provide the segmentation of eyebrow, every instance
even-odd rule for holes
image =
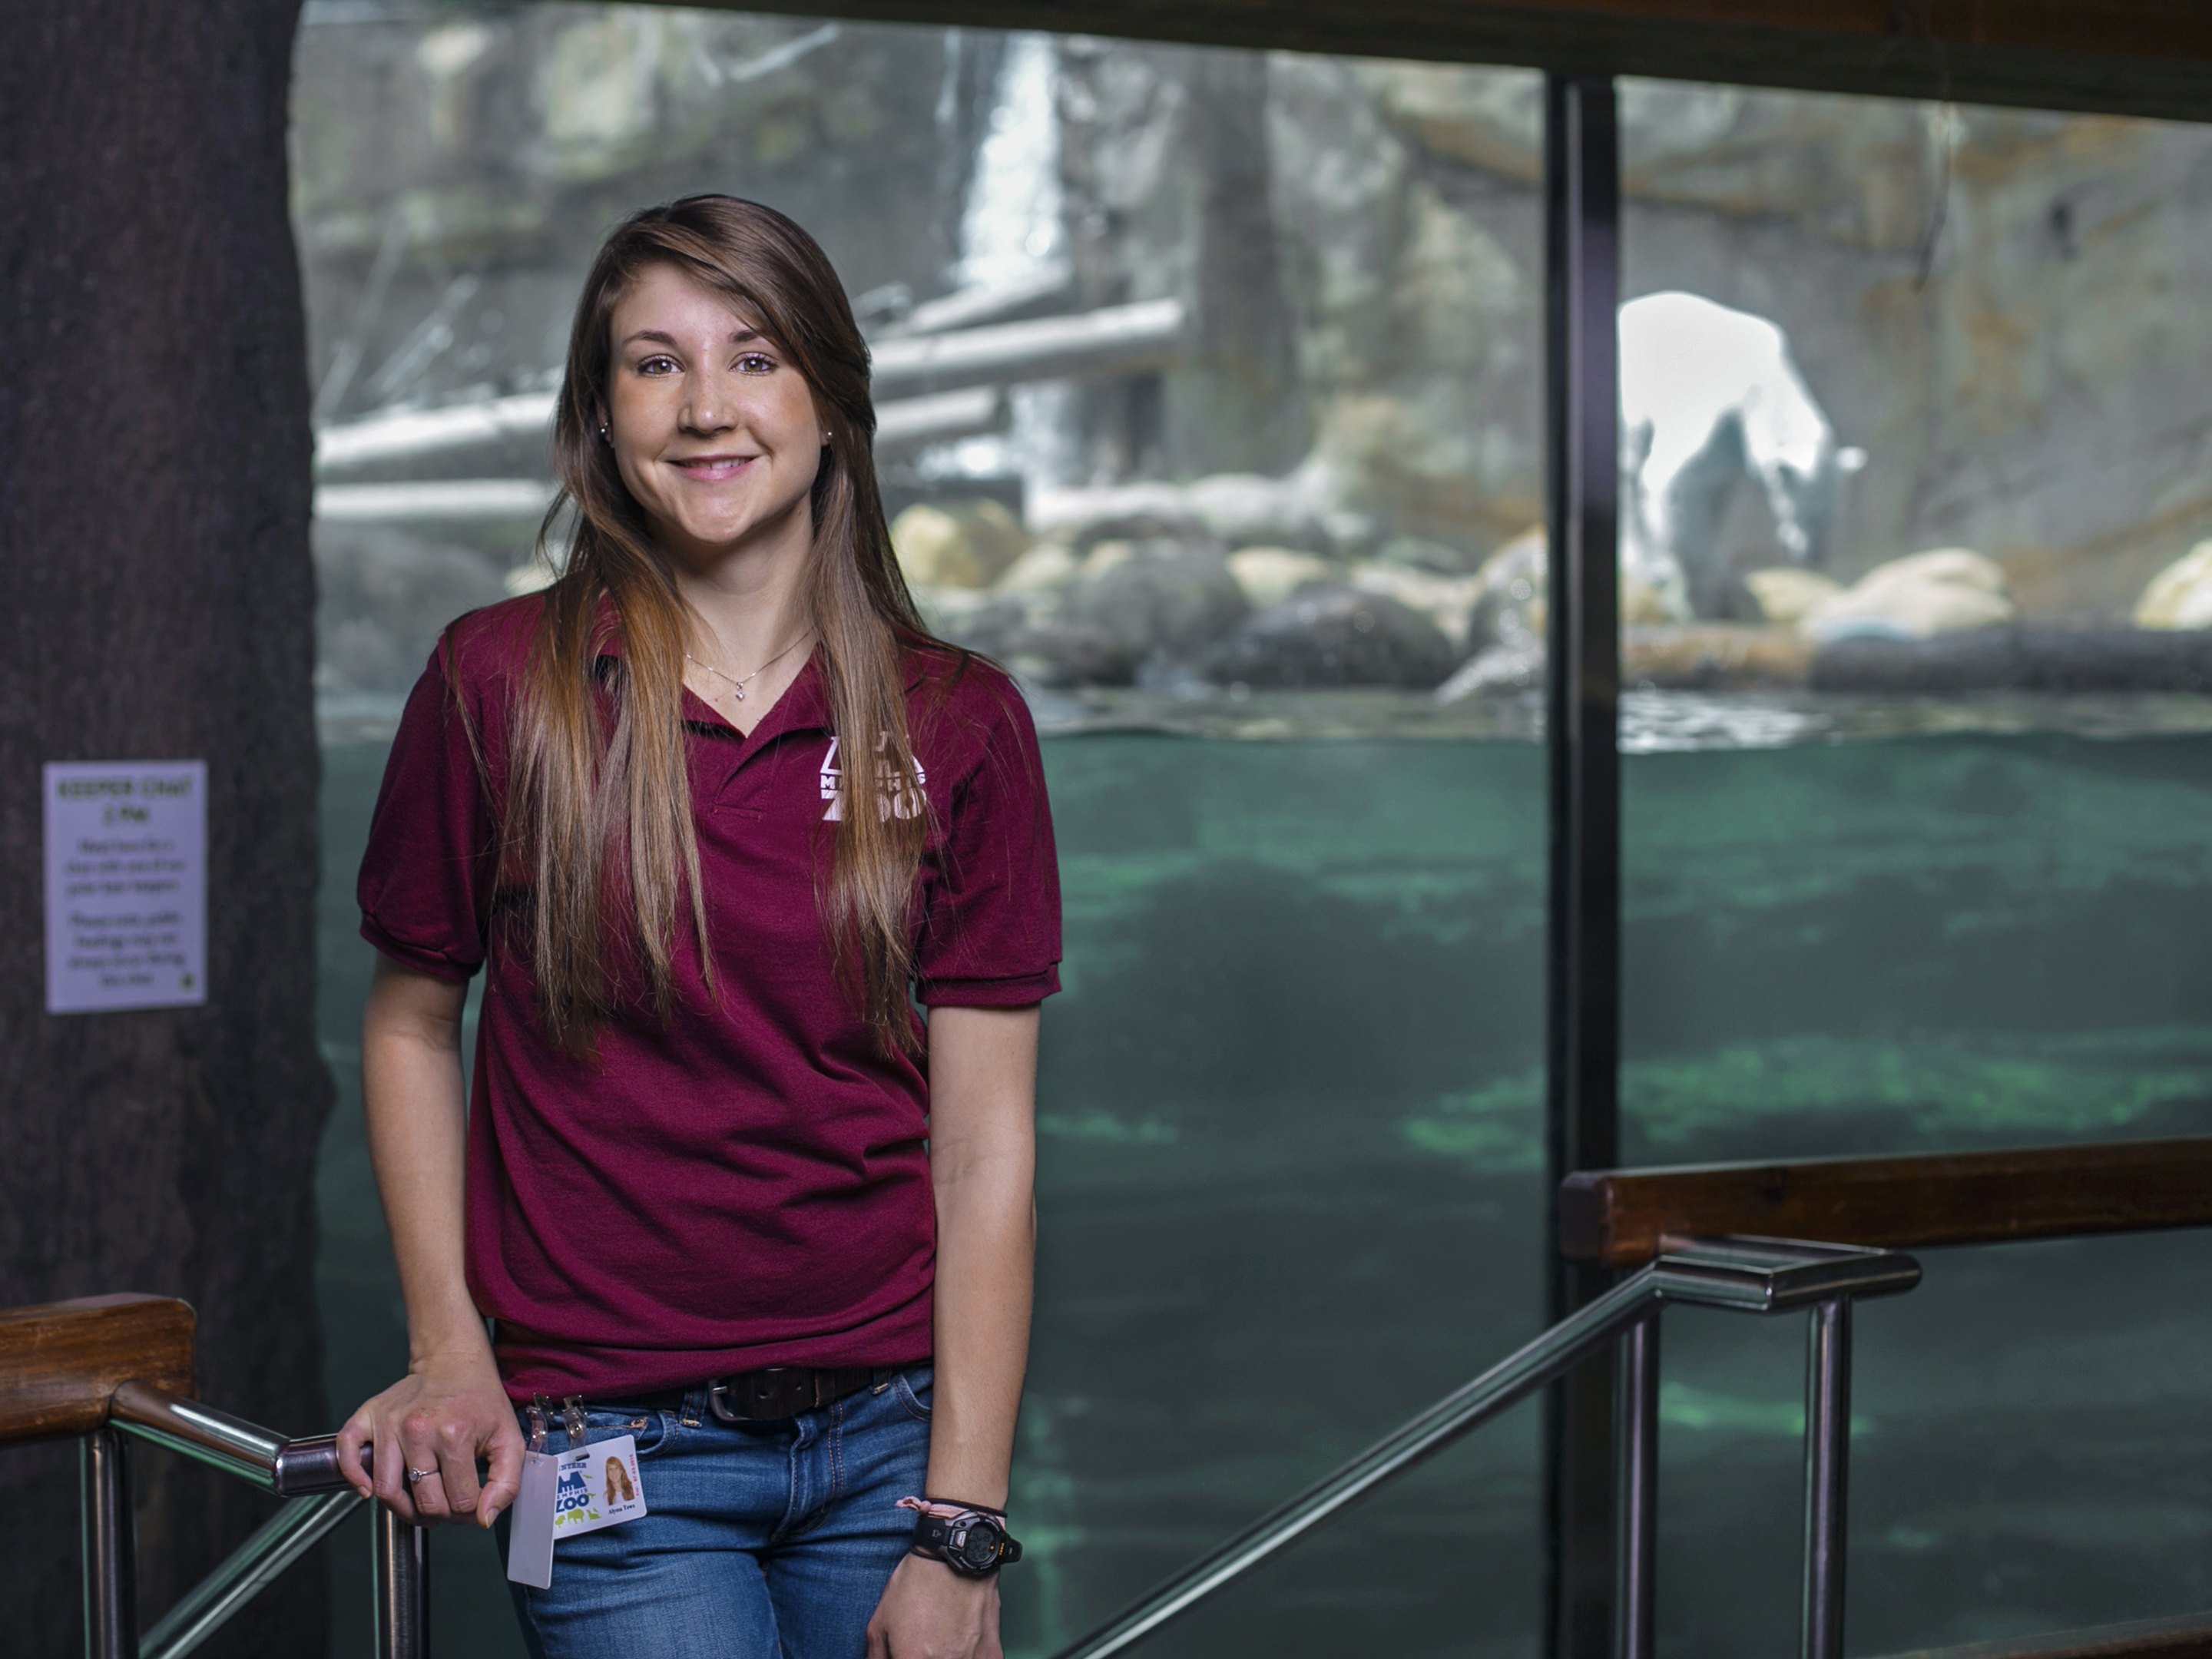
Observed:
[[[658,330],[641,330],[626,337],[620,344],[623,346],[640,342],[651,342],[673,348],[680,346],[678,341],[671,334]],[[730,337],[730,344],[739,344],[766,338],[760,330],[748,327],[734,332]]]

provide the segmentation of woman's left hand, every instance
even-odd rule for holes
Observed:
[[[996,1574],[984,1577],[965,1577],[941,1562],[910,1554],[899,1562],[867,1627],[867,1659],[1001,1659],[999,1589]]]

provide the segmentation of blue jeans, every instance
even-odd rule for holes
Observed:
[[[594,1407],[586,1412],[586,1443],[635,1435],[646,1516],[558,1543],[550,1589],[510,1585],[532,1655],[548,1659],[864,1659],[866,1625],[911,1536],[913,1518],[895,1500],[922,1492],[927,1457],[932,1370],[923,1364],[881,1385],[779,1423],[725,1424],[708,1410],[704,1388],[691,1390],[679,1411]],[[545,1449],[568,1450],[568,1437],[556,1419]]]

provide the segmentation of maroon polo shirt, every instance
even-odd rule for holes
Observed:
[[[834,753],[817,659],[746,737],[686,693],[686,751],[714,975],[708,991],[685,904],[673,939],[678,1011],[664,1027],[634,991],[600,1034],[595,1063],[559,1052],[543,1034],[527,957],[491,920],[529,896],[494,887],[513,711],[540,602],[534,595],[474,613],[454,624],[410,699],[386,768],[358,885],[364,937],[398,963],[457,983],[486,968],[467,1133],[466,1279],[477,1307],[496,1320],[496,1350],[508,1393],[617,1396],[766,1366],[901,1364],[930,1352],[935,1217],[925,1143],[929,1093],[923,1063],[880,1052],[833,961],[816,895],[854,768]],[[1060,916],[1053,839],[1034,729],[1018,691],[997,672],[916,654],[909,659],[908,720],[933,815],[913,911],[917,1000],[925,1006],[1025,1006],[1056,991]],[[481,773],[461,708],[482,738]]]

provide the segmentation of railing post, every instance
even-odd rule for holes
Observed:
[[[428,1529],[409,1524],[380,1503],[374,1507],[372,1528],[374,1559],[373,1581],[376,1659],[427,1659],[429,1652],[428,1593],[429,1565]]]
[[[1838,1297],[1819,1304],[1810,1315],[1806,1439],[1806,1543],[1802,1652],[1804,1659],[1842,1659],[1846,1553],[1847,1480],[1850,1420],[1850,1297]]]
[[[1616,1650],[1619,1659],[1653,1659],[1659,1416],[1660,1315],[1656,1309],[1624,1334],[1620,1345],[1621,1480]]]
[[[135,1520],[126,1449],[122,1435],[105,1424],[82,1437],[81,1443],[81,1494],[85,1647],[86,1659],[137,1659],[138,1647]]]

